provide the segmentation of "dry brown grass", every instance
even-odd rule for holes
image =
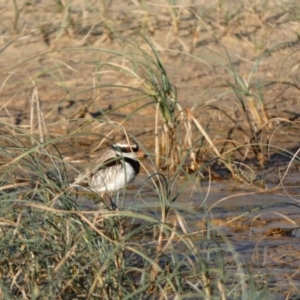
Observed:
[[[1,69],[0,108],[1,142],[1,226],[2,240],[0,244],[1,274],[0,286],[3,299],[46,297],[50,295],[57,299],[113,299],[191,297],[211,299],[217,294],[224,299],[266,297],[275,293],[272,284],[259,277],[260,267],[249,270],[227,234],[225,224],[240,234],[254,227],[244,217],[264,210],[265,206],[239,213],[237,217],[225,221],[209,215],[217,204],[226,203],[227,199],[220,196],[210,207],[203,201],[199,229],[190,228],[185,218],[195,212],[187,205],[177,207],[177,201],[190,182],[197,191],[199,178],[205,179],[226,180],[231,176],[257,188],[251,195],[271,193],[286,196],[296,203],[300,188],[297,182],[289,188],[289,175],[298,171],[299,125],[300,112],[298,67],[299,63],[299,8],[294,1],[89,1],[47,1],[6,1],[1,4],[0,43]],[[104,137],[115,141],[123,135],[123,125],[157,159],[145,164],[153,180],[149,179],[133,197],[136,202],[144,197],[141,191],[149,185],[153,188],[143,201],[148,205],[117,211],[106,210],[93,216],[80,210],[76,197],[68,191],[70,176],[75,167],[62,158],[95,151],[102,146]],[[300,294],[295,274],[289,274],[279,289],[281,294]],[[268,266],[267,259],[286,264],[279,254],[257,252],[258,260]],[[233,188],[229,197],[248,196],[243,185],[241,193]],[[147,203],[151,194],[160,204]],[[293,219],[281,212],[280,219]],[[264,245],[265,234],[256,246]]]

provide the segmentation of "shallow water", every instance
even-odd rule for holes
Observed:
[[[300,290],[298,270],[300,266],[299,256],[300,252],[300,230],[294,229],[299,227],[300,221],[300,205],[299,200],[300,188],[297,184],[298,174],[291,174],[286,178],[285,185],[277,187],[273,184],[269,184],[267,189],[251,185],[242,184],[230,180],[225,181],[205,182],[195,181],[187,182],[183,179],[178,179],[168,200],[164,200],[164,204],[172,206],[167,222],[173,223],[175,209],[184,219],[189,232],[206,232],[207,221],[214,234],[219,233],[226,236],[234,249],[256,277],[256,281],[261,282],[270,292],[269,299],[286,299],[286,296],[292,285],[291,296],[295,294],[296,289]],[[162,189],[159,194],[153,183],[144,184],[148,176],[141,175],[128,187],[125,198],[121,190],[118,195],[114,195],[113,198],[119,208],[136,212],[143,212],[159,220],[161,219]],[[84,197],[77,199],[84,209],[98,209],[91,199]],[[228,246],[220,237],[219,242],[221,247],[227,250]],[[181,192],[174,202],[170,203],[176,194],[177,190]],[[195,242],[200,248],[202,242],[195,237]],[[228,259],[232,259],[230,254]]]

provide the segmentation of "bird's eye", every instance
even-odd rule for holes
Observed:
[[[126,152],[131,152],[131,149],[128,145],[126,148]]]

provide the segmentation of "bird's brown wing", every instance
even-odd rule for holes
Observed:
[[[88,186],[92,177],[93,177],[95,173],[108,167],[117,165],[121,164],[122,158],[116,156],[114,151],[113,150],[107,151],[107,148],[106,151],[105,151],[98,153],[99,157],[90,163],[90,164],[85,171],[81,173],[76,177],[75,182],[77,184],[83,185],[87,185]]]
[[[114,166],[120,165],[122,162],[122,157],[113,157],[101,162],[100,164],[94,164],[90,166],[90,176],[92,176],[96,173],[104,169]]]

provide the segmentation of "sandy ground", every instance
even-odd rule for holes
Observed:
[[[300,61],[299,42],[299,22],[288,3],[282,1],[281,6],[271,2],[267,8],[244,5],[243,11],[238,1],[218,9],[214,2],[198,1],[178,2],[178,28],[174,25],[171,11],[166,2],[162,6],[160,1],[110,1],[107,7],[98,7],[98,13],[74,2],[69,12],[64,6],[60,9],[50,1],[40,1],[25,4],[18,3],[20,14],[17,18],[11,1],[2,1],[0,8],[1,15],[0,34],[0,83],[0,120],[2,133],[7,134],[19,129],[39,136],[39,117],[43,120],[42,132],[45,139],[77,133],[86,133],[66,139],[59,146],[64,155],[92,154],[99,145],[101,136],[108,136],[112,141],[122,137],[122,132],[113,122],[122,123],[126,130],[135,136],[150,154],[154,152],[155,107],[150,97],[142,97],[143,83],[127,71],[135,68],[129,58],[136,62],[140,60],[135,52],[137,47],[154,57],[144,37],[148,38],[156,48],[170,81],[177,89],[179,103],[185,108],[192,108],[194,115],[220,150],[229,136],[235,144],[229,143],[226,149],[245,144],[249,130],[241,105],[230,86],[237,84],[231,73],[233,69],[244,79],[244,83],[256,97],[261,98],[272,126],[264,126],[259,137],[264,147],[264,155],[270,159],[263,170],[258,167],[251,150],[244,161],[254,172],[253,178],[262,179],[261,185],[250,186],[238,184],[222,177],[214,181],[206,206],[216,208],[214,221],[226,229],[234,244],[254,268],[261,268],[262,273],[270,271],[276,266],[275,278],[269,278],[269,285],[275,292],[277,284],[287,286],[282,295],[297,293],[297,287],[289,288],[299,279],[298,264],[293,264],[299,256],[299,242],[295,232],[284,231],[299,224],[299,208],[283,207],[282,203],[288,202],[298,204],[300,189],[298,175],[299,164],[295,158],[290,165],[292,155],[298,150],[300,105],[299,97],[300,77],[298,69]],[[277,207],[251,214],[234,222],[226,222],[241,211],[272,202]],[[184,193],[181,199],[199,207],[201,197]],[[203,161],[210,159],[213,154],[207,143],[200,152]],[[237,151],[231,151],[232,159],[241,159],[247,150]],[[35,85],[42,114],[38,114],[37,99],[32,96]],[[283,150],[290,151],[290,156],[280,154]],[[252,198],[244,195],[251,188]],[[144,70],[140,67],[138,73],[141,77]],[[248,205],[245,209],[244,201],[246,197]],[[204,193],[208,190],[205,182]],[[244,134],[239,128],[245,129]]]

